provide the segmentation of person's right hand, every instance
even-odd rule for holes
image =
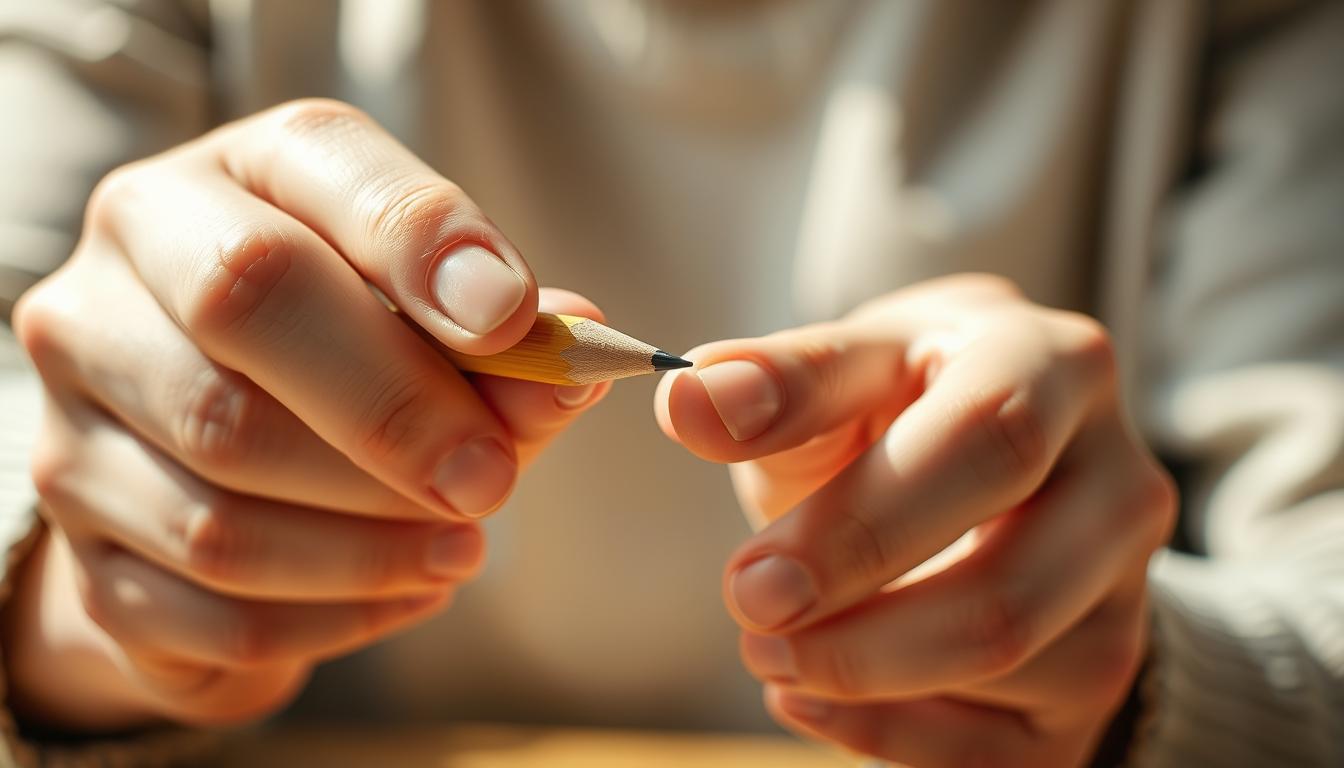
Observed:
[[[570,388],[459,374],[422,335],[466,353],[487,354],[508,348],[530,329],[537,307],[600,318],[595,306],[570,293],[539,290],[524,260],[470,199],[353,108],[324,100],[283,106],[230,125],[172,151],[113,172],[91,196],[81,243],[66,265],[23,297],[15,313],[15,329],[43,378],[48,402],[32,470],[49,530],[21,571],[4,624],[10,703],[26,718],[63,729],[116,729],[162,719],[192,723],[230,722],[269,713],[298,692],[313,662],[353,650],[431,614],[480,566],[484,542],[475,521],[503,503],[522,465],[607,387]],[[391,314],[365,283],[378,287],[403,313]]]

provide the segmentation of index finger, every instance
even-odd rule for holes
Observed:
[[[532,326],[538,299],[537,283],[523,257],[463,191],[433,170],[360,111],[339,102],[316,99],[288,104],[227,129],[220,137],[222,165],[245,188],[290,214],[328,241],[366,279],[392,300],[402,312],[448,347],[471,354],[494,354],[517,343]]]
[[[517,478],[516,454],[502,425],[458,371],[377,300],[350,267],[321,238],[271,205],[247,193],[216,169],[189,164],[125,171],[102,188],[94,205],[95,236],[109,235],[163,308],[207,357],[253,381],[362,469],[426,509],[474,518],[500,506]]]
[[[747,543],[731,558],[724,585],[728,604],[740,622],[756,630],[779,630],[808,623],[851,606],[942,550],[972,528],[1024,501],[1043,481],[1093,401],[1092,379],[1100,374],[1087,360],[1063,357],[1030,333],[1004,332],[985,336],[949,360],[927,390],[896,419],[884,437],[821,489]]]

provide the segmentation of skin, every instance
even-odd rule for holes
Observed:
[[[460,374],[433,350],[436,343],[480,355],[509,347],[529,328],[535,309],[602,317],[577,295],[539,289],[521,256],[460,189],[435,174],[355,109],[309,100],[259,114],[109,176],[90,200],[83,239],[69,263],[23,297],[15,326],[49,394],[33,470],[48,527],[19,573],[1,625],[12,707],[27,721],[74,731],[112,730],[162,720],[207,724],[249,720],[284,706],[315,663],[373,642],[438,612],[479,569],[485,546],[477,521],[505,500],[519,471],[606,387],[584,391]],[[743,630],[741,651],[776,719],[801,732],[867,754],[914,765],[1068,765],[1083,762],[1131,683],[1145,651],[1145,566],[1173,524],[1173,486],[1126,424],[1106,334],[1090,319],[1033,305],[999,278],[963,275],[898,291],[835,322],[696,349],[697,369],[665,378],[655,406],[663,430],[701,458],[728,463],[745,512],[760,528],[725,568],[724,598]],[[523,281],[517,302],[439,279],[439,267],[466,247],[484,249]],[[492,442],[469,472],[442,473],[441,462],[482,436]],[[374,284],[403,311],[390,314],[364,284]]]
[[[662,430],[701,458],[729,464],[738,498],[759,531],[731,556],[724,575],[724,601],[742,629],[741,653],[747,667],[763,684],[767,708],[783,726],[859,753],[913,766],[1059,766],[1084,764],[1131,685],[1146,651],[1145,576],[1148,558],[1168,537],[1176,504],[1172,482],[1132,433],[1118,396],[1114,361],[1107,334],[1090,318],[1033,305],[1003,279],[970,274],[928,282],[872,301],[841,320],[751,339],[716,342],[690,352],[698,367],[664,377],[655,407]]]
[[[314,663],[377,641],[444,609],[456,588],[479,572],[485,547],[478,520],[503,504],[520,470],[608,387],[568,388],[458,373],[435,349],[436,344],[479,355],[506,349],[525,334],[538,308],[602,318],[591,302],[568,292],[539,289],[522,257],[459,187],[439,176],[358,111],[336,102],[303,100],[230,124],[189,144],[113,172],[90,198],[82,241],[68,263],[24,296],[15,313],[16,332],[40,371],[48,397],[32,470],[48,526],[20,573],[2,621],[10,703],[26,721],[73,731],[104,731],[164,720],[198,724],[232,723],[271,713],[297,693]],[[390,313],[365,285],[376,285],[402,312]]]

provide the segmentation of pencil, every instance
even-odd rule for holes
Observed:
[[[562,385],[580,385],[693,366],[692,362],[670,354],[588,318],[569,315],[538,313],[533,327],[517,345],[494,355],[476,356],[445,349],[444,354],[461,370]]]

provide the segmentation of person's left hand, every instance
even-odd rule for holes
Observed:
[[[922,284],[866,305],[844,319],[753,339],[712,343],[690,353],[698,367],[665,378],[655,406],[663,431],[702,458],[729,463],[739,500],[761,530],[730,558],[724,581],[725,600],[743,631],[740,648],[749,671],[766,683],[766,706],[785,726],[868,755],[916,766],[1005,765],[1074,765],[1087,760],[1134,679],[1147,648],[1146,564],[1174,523],[1175,495],[1171,481],[1130,432],[1118,395],[1113,356],[1106,333],[1089,318],[1033,305],[1002,279],[963,275]]]

